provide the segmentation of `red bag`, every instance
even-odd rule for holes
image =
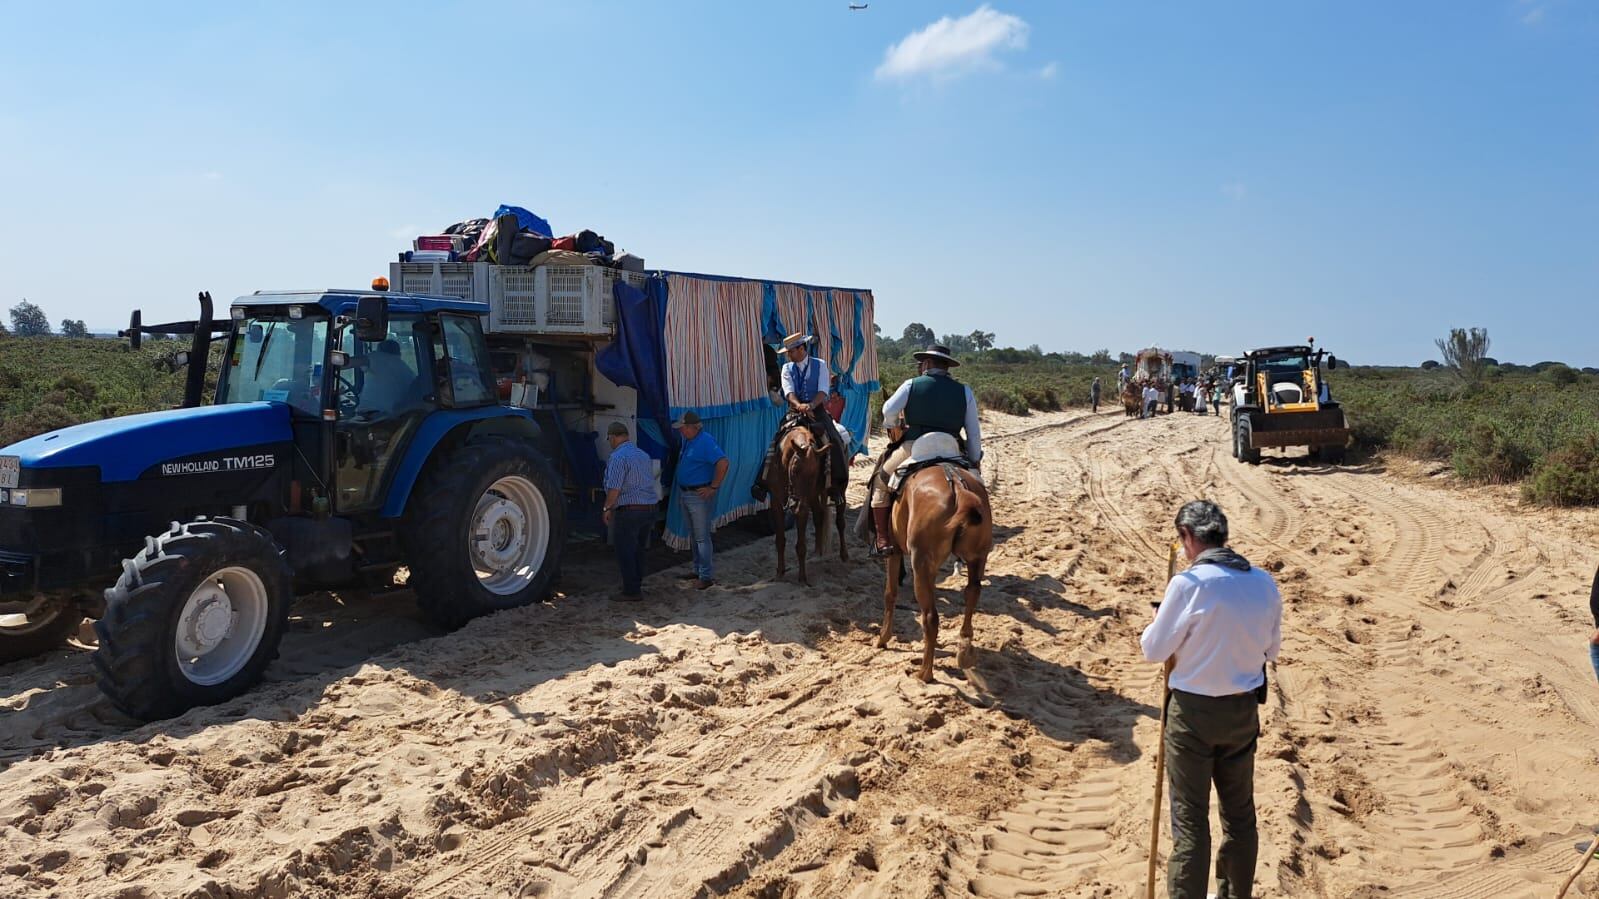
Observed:
[[[569,235],[554,239],[551,244],[550,249],[557,250],[576,251],[576,239],[575,235]]]

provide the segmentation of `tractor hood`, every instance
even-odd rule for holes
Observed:
[[[153,466],[167,461],[291,441],[290,408],[281,403],[256,402],[205,406],[125,416],[73,426],[30,438],[0,450],[0,455],[17,456],[23,469],[99,467],[102,482],[134,481]]]

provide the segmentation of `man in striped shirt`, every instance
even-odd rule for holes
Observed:
[[[644,573],[644,549],[657,516],[657,486],[650,457],[631,442],[628,427],[621,422],[611,422],[607,432],[612,451],[607,463],[603,483],[607,492],[603,512],[603,521],[610,527],[622,578],[622,592],[614,598],[620,601],[637,601],[642,598],[641,584]]]

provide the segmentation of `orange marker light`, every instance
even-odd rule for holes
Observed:
[[[389,280],[385,277],[380,276],[374,278],[371,283],[371,289],[375,291],[385,291],[389,290]]]

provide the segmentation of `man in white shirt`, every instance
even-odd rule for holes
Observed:
[[[1142,395],[1143,413],[1140,418],[1153,418],[1156,413],[1156,409],[1160,396],[1160,392],[1151,384],[1147,384],[1143,389]]]
[[[1170,899],[1205,899],[1209,872],[1209,796],[1214,782],[1220,805],[1223,836],[1216,855],[1217,899],[1251,898],[1258,845],[1253,787],[1254,757],[1259,731],[1258,704],[1264,700],[1266,662],[1277,660],[1281,644],[1282,599],[1273,578],[1227,547],[1228,520],[1215,503],[1199,500],[1184,504],[1176,518],[1178,536],[1191,567],[1172,578],[1156,616],[1140,637],[1145,660],[1169,663],[1165,743],[1174,845],[1168,861],[1168,888]]]
[[[899,551],[894,543],[890,518],[893,495],[888,488],[888,480],[910,459],[912,447],[918,438],[931,433],[943,433],[960,440],[963,431],[965,457],[975,466],[980,465],[982,457],[981,433],[977,403],[970,387],[956,382],[949,371],[960,364],[946,346],[936,345],[913,354],[918,363],[919,375],[903,383],[881,408],[885,426],[893,426],[902,419],[906,434],[887,455],[879,470],[879,482],[872,485],[870,505],[877,537],[872,554],[879,556],[894,554]]]

